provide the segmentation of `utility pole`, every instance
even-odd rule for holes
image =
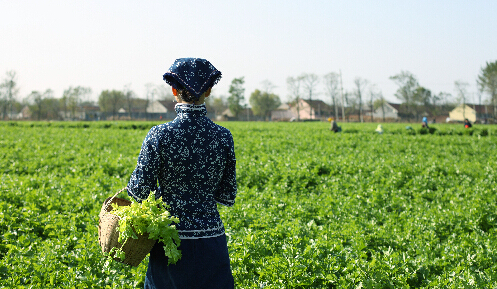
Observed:
[[[344,104],[345,104],[344,99],[343,91],[342,78],[341,70],[339,70],[340,78],[340,90],[342,102],[342,121],[345,121]]]

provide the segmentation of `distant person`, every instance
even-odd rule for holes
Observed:
[[[429,128],[428,125],[427,117],[423,117],[422,122],[422,128]]]
[[[376,129],[375,131],[379,134],[382,134],[383,132],[382,126],[383,125],[379,124]]]
[[[472,126],[472,125],[468,119],[466,118],[464,121],[464,127],[467,128],[471,128]]]
[[[331,118],[331,126],[330,130],[336,132],[334,133],[341,132],[341,127],[338,126],[334,118]]]

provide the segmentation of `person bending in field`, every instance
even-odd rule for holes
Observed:
[[[161,243],[157,242],[150,253],[144,288],[148,289],[163,288],[210,288],[215,289],[234,288],[234,280],[232,274],[224,226],[217,209],[217,205],[234,206],[237,189],[235,167],[236,163],[233,138],[229,130],[212,122],[206,115],[205,99],[211,94],[211,88],[221,79],[221,73],[208,60],[196,58],[184,58],[176,60],[162,78],[170,85],[177,102],[175,108],[177,116],[173,121],[152,127],[145,138],[140,151],[137,164],[128,184],[128,194],[138,201],[145,199],[151,191],[156,191],[156,197],[161,197],[170,207],[171,214],[179,218],[180,222],[176,225],[181,241],[179,248],[183,257],[175,264],[167,265],[168,261]]]
[[[471,122],[466,118],[464,121],[464,127],[467,128],[471,128],[472,126]]]
[[[428,125],[427,117],[423,117],[422,122],[422,128],[429,128]]]
[[[339,132],[341,132],[341,127],[338,126],[334,118],[331,118],[331,125],[330,130],[336,133]]]

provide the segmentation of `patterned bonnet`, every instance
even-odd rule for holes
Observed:
[[[209,61],[199,58],[182,58],[174,60],[175,61],[163,76],[163,80],[165,81],[174,88],[179,90],[186,89],[198,100],[203,93],[216,84],[221,78],[221,72],[214,67]]]

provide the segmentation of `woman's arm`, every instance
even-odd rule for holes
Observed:
[[[139,202],[147,198],[151,191],[158,191],[157,180],[160,163],[159,142],[158,135],[155,126],[148,133],[142,145],[138,158],[136,167],[131,176],[128,186],[128,195],[132,197]]]
[[[220,186],[215,195],[215,200],[219,203],[226,206],[234,206],[237,191],[236,176],[236,160],[235,155],[233,138],[230,132],[229,134],[227,150],[227,160],[226,165],[224,169],[223,176],[220,183]]]

